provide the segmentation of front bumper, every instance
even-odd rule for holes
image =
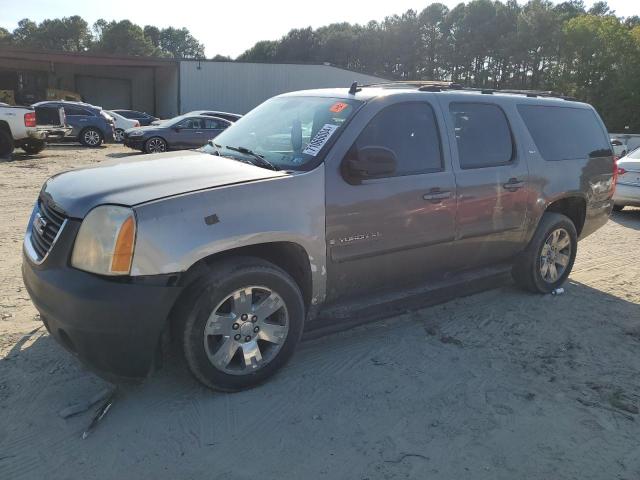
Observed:
[[[140,380],[146,377],[151,370],[162,333],[166,326],[170,310],[181,292],[181,287],[174,286],[178,279],[177,275],[117,278],[104,277],[84,272],[68,266],[71,250],[80,222],[69,220],[49,254],[40,265],[34,262],[24,248],[23,253],[22,273],[25,286],[47,329],[56,340],[94,371],[110,381]]]
[[[640,185],[621,184],[619,182],[616,186],[616,190],[613,197],[614,202],[616,205],[627,206],[633,206],[640,207]]]
[[[131,137],[125,136],[123,143],[125,146],[130,148],[139,150],[143,150],[144,148],[145,139],[142,137]]]

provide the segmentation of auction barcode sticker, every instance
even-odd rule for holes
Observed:
[[[339,127],[338,125],[329,124],[325,124],[317,133],[307,146],[303,151],[304,154],[307,154],[312,156],[316,156],[325,144]]]

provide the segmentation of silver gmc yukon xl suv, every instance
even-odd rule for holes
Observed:
[[[612,208],[616,168],[605,127],[592,106],[541,92],[476,91],[434,82],[393,84],[294,92],[264,102],[199,151],[154,154],[59,174],[45,182],[31,217],[24,242],[23,280],[50,334],[93,369],[112,379],[142,379],[150,372],[167,337],[177,340],[195,377],[211,388],[230,392],[250,387],[272,376],[291,356],[305,328],[368,310],[385,311],[387,301],[402,305],[403,294],[428,300],[429,286],[445,281],[457,287],[473,273],[507,265],[517,285],[532,292],[548,293],[568,279],[579,241],[606,223]]]

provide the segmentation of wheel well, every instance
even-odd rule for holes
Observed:
[[[579,237],[584,225],[586,212],[586,201],[580,197],[566,197],[553,202],[547,206],[546,211],[558,213],[562,214],[568,217],[574,224],[576,231]]]
[[[8,123],[4,121],[0,121],[0,130],[6,132],[10,137],[12,134],[10,127]]]
[[[311,267],[308,254],[304,248],[298,244],[291,242],[271,242],[267,243],[241,247],[214,254],[199,261],[191,267],[181,278],[180,284],[184,289],[183,294],[178,298],[170,316],[170,333],[174,336],[176,332],[176,326],[182,320],[176,317],[175,312],[179,305],[182,298],[187,292],[189,287],[209,272],[209,266],[220,260],[235,256],[248,256],[260,258],[270,262],[281,268],[291,276],[301,290],[306,310],[310,307],[312,295],[312,286]]]

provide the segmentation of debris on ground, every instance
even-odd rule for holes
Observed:
[[[87,429],[83,432],[82,437],[83,440],[87,438],[91,432],[95,429],[99,422],[104,418],[111,408],[115,399],[117,391],[117,387],[112,389],[111,393],[97,411]]]
[[[64,419],[66,419],[70,417],[86,411],[94,405],[99,402],[103,400],[111,395],[115,388],[116,387],[109,387],[104,389],[103,389],[89,399],[85,401],[76,403],[69,406],[63,409],[59,412],[59,416]]]

